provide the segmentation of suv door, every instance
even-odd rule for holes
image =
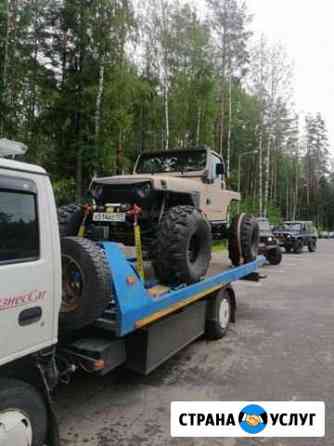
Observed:
[[[48,192],[45,182],[41,181],[38,186],[38,175],[32,175],[16,172],[0,170],[6,174],[0,174],[0,324],[1,328],[0,347],[0,364],[50,345],[51,341],[54,336],[54,314],[53,289],[52,236],[45,231],[41,232],[41,228],[49,228],[49,215],[46,197]]]
[[[223,159],[210,151],[208,158],[208,184],[206,184],[206,203],[205,210],[210,221],[219,221],[227,219],[227,215],[228,207],[232,199],[239,199],[239,194],[225,189],[224,177],[216,172],[217,165],[223,163]]]

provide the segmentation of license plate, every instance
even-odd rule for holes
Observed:
[[[93,221],[98,222],[125,222],[126,220],[126,214],[124,213],[94,213],[93,216]]]

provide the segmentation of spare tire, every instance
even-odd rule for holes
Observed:
[[[104,251],[97,244],[90,240],[78,237],[66,237],[61,240],[62,260],[62,282],[63,286],[62,297],[62,303],[60,311],[59,324],[61,331],[66,332],[77,330],[91,324],[102,315],[110,302],[112,293],[111,276],[110,271]]]
[[[242,214],[235,217],[232,222],[230,229],[229,242],[229,257],[234,266],[239,266],[243,258],[243,263],[248,263],[255,260],[258,254],[259,236],[259,228],[257,220],[253,217],[245,214]]]
[[[180,283],[185,283],[189,284],[199,281],[206,273],[208,269],[211,257],[211,229],[209,223],[197,209],[192,206],[187,206],[183,205],[174,207],[168,210],[161,220],[153,246],[152,261],[155,272],[159,280],[166,284],[174,285]]]
[[[83,218],[83,214],[80,205],[76,204],[70,204],[59,207],[57,211],[58,215],[58,220],[60,236],[62,237],[77,236],[79,231],[80,226]]]

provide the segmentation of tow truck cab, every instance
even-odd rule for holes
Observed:
[[[55,202],[50,180],[45,170],[37,166],[0,158],[0,324],[2,328],[2,335],[0,339],[0,365],[48,347],[57,342],[58,322],[58,315],[61,302],[61,259]]]

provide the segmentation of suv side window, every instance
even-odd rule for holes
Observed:
[[[216,181],[218,178],[221,183],[222,181],[222,175],[217,175],[216,172],[216,165],[222,163],[222,160],[213,154],[210,154],[209,173],[209,179],[215,181]]]
[[[12,190],[0,189],[0,263],[11,263],[35,260],[39,259],[39,233],[37,211],[36,194],[18,190]]]

